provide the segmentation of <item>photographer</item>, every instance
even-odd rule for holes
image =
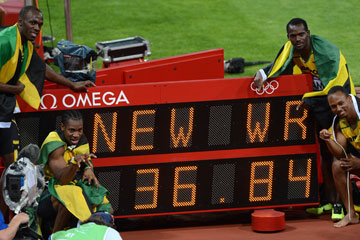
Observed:
[[[43,172],[41,166],[36,166],[33,164],[39,156],[40,151],[38,146],[34,144],[29,144],[19,152],[17,160],[10,165],[4,172],[0,182],[1,184],[4,201],[11,211],[15,214],[8,225],[4,223],[3,213],[0,210],[0,240],[5,239],[43,239],[35,231],[37,223],[37,219],[32,209],[36,208],[37,204],[36,200],[42,192],[45,185]]]
[[[0,240],[10,240],[14,238],[18,230],[20,225],[24,223],[28,223],[29,221],[29,217],[26,213],[22,213],[24,212],[18,214],[13,217],[8,225],[4,223],[4,219],[2,214],[0,211]]]
[[[116,228],[114,221],[114,219],[112,215],[106,212],[97,212],[92,214],[89,219],[82,223],[76,228],[72,228],[65,231],[59,231],[51,235],[50,240],[57,240],[66,239],[67,236],[71,235],[73,239],[85,239],[90,240],[94,239],[113,240],[122,240],[120,234],[115,230]]]

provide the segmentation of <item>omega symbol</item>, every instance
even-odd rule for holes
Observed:
[[[50,109],[56,109],[57,107],[57,101],[56,97],[52,94],[44,94],[41,98],[40,109],[48,109],[46,105],[45,107],[44,100],[44,98],[47,96],[51,96],[53,100],[52,107],[51,105]]]

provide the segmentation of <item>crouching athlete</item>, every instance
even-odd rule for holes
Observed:
[[[328,103],[335,116],[331,130],[324,129],[320,131],[320,138],[325,141],[329,150],[336,159],[332,164],[332,171],[336,189],[339,194],[348,214],[340,221],[334,224],[335,227],[343,227],[350,224],[355,224],[359,223],[358,215],[355,211],[354,199],[352,186],[348,181],[348,173],[360,176],[360,107],[360,99],[352,95],[348,94],[346,90],[341,86],[333,86],[328,93]]]
[[[73,215],[81,221],[85,221],[90,217],[93,211],[104,211],[112,214],[112,208],[106,196],[108,193],[107,189],[101,186],[93,171],[92,163],[90,157],[97,157],[89,152],[89,145],[86,138],[83,134],[83,119],[81,113],[76,110],[68,110],[62,116],[60,126],[60,130],[50,132],[42,145],[39,159],[36,163],[44,165],[45,174],[45,178],[48,182],[48,186],[47,191],[44,191],[40,200],[38,211],[39,216],[42,220],[42,233],[44,237],[63,229],[67,226]],[[45,228],[48,223],[53,223],[53,228],[51,232]]]

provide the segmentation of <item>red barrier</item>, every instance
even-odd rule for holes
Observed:
[[[187,80],[215,79],[224,77],[224,67],[223,63],[224,59],[224,53],[223,49],[214,49],[205,51],[165,58],[141,62],[130,63],[97,70],[96,80],[95,83],[98,86],[113,85],[125,84],[144,83],[169,82]],[[45,88],[50,89],[65,88],[67,87],[62,86],[46,81]]]
[[[67,89],[46,89],[43,91],[42,100],[39,111],[53,111],[70,109],[74,108],[85,109],[103,108],[127,106],[144,105],[171,103],[209,101],[253,98],[276,97],[295,95],[300,95],[312,88],[311,76],[307,75],[290,75],[286,76],[281,76],[277,78],[279,84],[276,89],[271,94],[265,93],[259,95],[250,89],[250,85],[252,78],[214,79],[186,81],[171,81],[159,83],[125,84],[97,86],[93,88],[89,88],[87,93],[77,93]],[[33,112],[35,111],[20,98],[17,98],[22,112]]]
[[[2,26],[9,26],[14,24],[17,22],[19,13],[22,8],[23,8],[24,4],[24,0],[10,0],[0,4],[1,27]]]
[[[13,25],[18,21],[18,18],[20,10],[24,7],[24,0],[9,0],[7,1],[2,3],[0,0],[0,26],[1,26],[5,27]],[[35,49],[39,56],[42,58],[44,57],[44,53],[42,39],[42,31],[40,31],[40,33],[35,40]]]
[[[174,58],[162,59],[158,61],[152,61],[146,62],[140,66],[140,64],[124,71],[124,81],[126,84],[156,82],[190,80],[196,80],[218,78],[224,78],[224,64],[223,49],[218,49],[216,50],[212,50],[191,54],[184,55]]]

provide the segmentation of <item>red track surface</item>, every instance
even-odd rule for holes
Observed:
[[[348,226],[343,228],[334,228],[329,212],[319,217],[310,216],[304,210],[292,209],[281,209],[286,214],[286,230],[273,233],[261,233],[252,231],[250,217],[250,212],[240,212],[218,213],[153,217],[129,220],[120,223],[119,229],[121,235],[124,240],[142,239],[150,240],[154,239],[159,240],[176,240],[180,239],[195,240],[210,240],[214,239],[229,240],[235,239],[258,240],[262,239],[291,240],[298,240],[302,239],[309,240],[315,239],[320,240],[346,239],[351,240],[359,239],[360,224]]]

